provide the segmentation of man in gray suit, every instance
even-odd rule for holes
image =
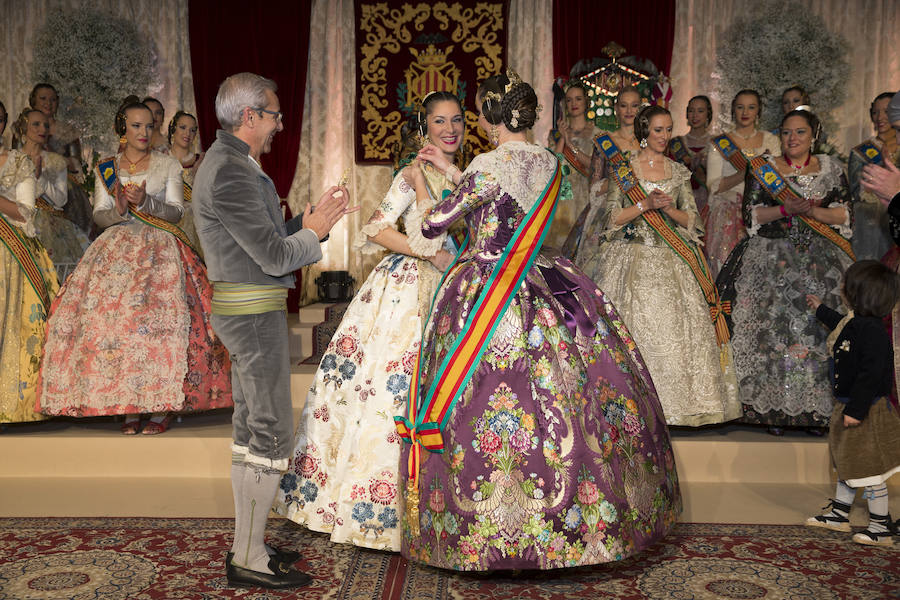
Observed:
[[[342,216],[357,209],[348,207],[349,193],[345,187],[332,187],[322,197],[313,212],[308,204],[303,214],[285,224],[274,184],[261,168],[259,156],[270,151],[273,136],[284,128],[275,82],[249,72],[230,76],[220,86],[215,103],[217,119],[222,127],[196,174],[192,194],[196,225],[213,288],[211,324],[231,355],[234,407],[231,475],[235,508],[235,534],[231,550],[226,557],[226,572],[230,585],[279,589],[303,586],[312,578],[289,567],[300,555],[265,545],[264,536],[267,517],[292,448],[293,430],[286,304],[287,290],[293,287],[293,271],[322,259],[320,243]]]

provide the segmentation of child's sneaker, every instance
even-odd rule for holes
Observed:
[[[889,546],[893,545],[893,537],[896,532],[895,525],[892,521],[889,515],[878,515],[870,514],[870,522],[867,529],[852,536],[853,541],[860,544],[878,546]]]
[[[822,508],[825,510],[830,506],[832,510],[825,514],[809,518],[805,521],[805,525],[813,527],[819,527],[841,532],[851,532],[849,520],[850,505],[831,500],[829,504]]]

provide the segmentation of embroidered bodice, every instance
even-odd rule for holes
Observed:
[[[469,229],[470,245],[465,257],[487,262],[497,261],[525,216],[544,192],[558,163],[556,157],[546,149],[530,143],[516,141],[505,143],[493,151],[476,156],[465,171],[458,187],[447,198],[436,204],[423,222],[423,234],[427,237],[434,237],[447,230],[451,224],[463,216]]]
[[[843,207],[847,210],[847,217],[843,223],[831,226],[846,238],[851,238],[851,211],[849,187],[840,162],[825,154],[817,154],[820,170],[816,173],[783,176],[797,194],[812,201],[814,206],[830,208]],[[752,175],[748,173],[742,207],[744,222],[748,225],[748,234],[771,238],[794,237],[810,231],[805,227],[799,228],[784,218],[760,225],[756,218],[756,207],[779,206],[779,202],[768,193]],[[775,167],[774,158],[769,157],[769,163]]]

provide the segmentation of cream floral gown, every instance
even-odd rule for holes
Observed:
[[[392,418],[404,410],[414,360],[418,352],[423,323],[441,275],[427,260],[395,253],[388,254],[369,275],[350,304],[321,361],[300,419],[290,466],[284,478],[273,510],[310,529],[330,533],[332,541],[397,552],[400,548],[400,505],[398,476],[401,443]],[[446,235],[428,241],[421,235],[421,221],[430,206],[417,206],[415,192],[398,173],[387,195],[361,231],[354,247],[363,253],[375,253],[384,249],[366,239],[404,219],[410,247],[420,256],[432,256],[445,245]],[[433,197],[452,187],[450,182],[428,167],[425,175]]]

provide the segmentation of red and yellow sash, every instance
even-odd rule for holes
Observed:
[[[196,253],[198,252],[192,245],[190,240],[186,234],[176,225],[147,213],[136,210],[134,207],[129,205],[128,212],[137,219],[146,224],[171,234]],[[98,174],[105,186],[108,194],[115,199],[116,195],[116,185],[119,183],[117,175],[117,169],[115,157],[110,157],[99,162],[96,169]],[[186,183],[184,185],[189,189]]]
[[[573,149],[568,144],[564,144],[562,153],[564,157],[571,166],[582,175],[589,178],[591,175],[590,170],[583,167],[577,157],[578,156]]]
[[[18,228],[11,224],[4,215],[0,215],[0,240],[7,247],[25,275],[44,307],[45,312],[49,312],[51,298],[48,285],[38,264],[22,237]]]
[[[795,192],[790,185],[766,159],[762,156],[753,158],[750,162],[750,171],[754,177],[771,196],[783,205],[787,198],[800,199],[800,195]],[[831,227],[817,220],[800,215],[794,215],[798,220],[813,231],[834,244],[849,256],[852,260],[856,260],[850,241],[839,234]]]
[[[555,214],[556,202],[563,179],[561,167],[558,160],[552,177],[540,197],[526,215],[493,269],[481,293],[474,304],[465,324],[433,378],[431,386],[423,396],[419,383],[425,342],[423,338],[413,370],[409,396],[408,417],[394,416],[395,425],[400,436],[412,446],[409,456],[408,507],[410,514],[408,521],[413,528],[418,522],[409,506],[415,504],[417,513],[417,483],[421,446],[430,452],[443,453],[444,443],[441,431],[448,421],[454,407],[478,365],[481,357],[488,346],[493,334],[537,256]],[[468,239],[442,280],[438,292],[447,276],[459,267],[457,263],[468,245]]]
[[[700,287],[708,304],[718,343],[722,347],[730,338],[725,316],[731,309],[730,302],[722,302],[710,274],[707,261],[697,246],[684,239],[667,221],[659,211],[653,210],[642,213],[641,217],[668,246],[687,264]],[[648,197],[633,172],[630,165],[620,153],[606,154],[611,164],[610,175],[626,197],[634,204]]]

